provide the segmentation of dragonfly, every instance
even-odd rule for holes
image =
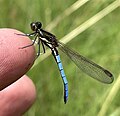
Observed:
[[[19,34],[17,35],[29,36],[29,37],[33,36],[34,38],[32,44],[27,45],[20,48],[23,49],[32,46],[37,42],[38,46],[37,57],[41,55],[42,54],[40,49],[41,49],[40,45],[41,47],[42,45],[43,53],[45,53],[45,46],[46,46],[50,49],[55,60],[58,66],[63,83],[64,87],[64,103],[66,104],[68,100],[68,83],[63,67],[58,50],[58,48],[70,58],[76,65],[76,66],[89,76],[103,83],[109,84],[113,82],[114,78],[111,72],[110,72],[106,69],[95,63],[87,58],[86,58],[75,51],[71,49],[61,42],[56,39],[56,36],[49,32],[43,29],[42,28],[42,23],[38,21],[36,22],[32,22],[30,25],[31,29],[33,32],[29,34]]]

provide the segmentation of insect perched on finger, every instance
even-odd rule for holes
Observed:
[[[37,41],[38,47],[37,58],[40,54],[41,56],[40,49],[40,45],[42,45],[43,51],[44,54],[45,52],[45,46],[47,46],[51,51],[57,64],[63,81],[64,87],[64,102],[66,103],[68,99],[68,82],[66,77],[64,71],[61,61],[59,53],[57,49],[58,48],[63,52],[75,63],[77,67],[83,71],[85,73],[91,77],[101,82],[108,84],[112,83],[114,79],[113,75],[107,70],[104,68],[95,63],[69,48],[64,44],[60,42],[56,39],[56,36],[51,33],[46,31],[42,29],[42,25],[41,22],[32,22],[30,25],[33,32],[33,33],[22,35],[24,34],[19,34],[17,35],[29,36],[33,36],[34,38],[32,44],[21,47],[21,49],[23,49],[32,46],[36,43],[36,39]]]

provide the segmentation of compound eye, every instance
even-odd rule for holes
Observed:
[[[36,31],[36,25],[33,21],[30,25],[32,30],[35,31]]]
[[[42,25],[41,22],[37,22],[37,28],[40,29],[41,29]]]

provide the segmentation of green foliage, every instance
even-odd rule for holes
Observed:
[[[63,90],[62,81],[56,64],[52,55],[47,58],[41,62],[28,72],[28,74],[31,78],[36,86],[37,92],[37,99],[35,103],[25,115],[26,116],[74,116],[96,116],[99,112],[107,97],[109,92],[114,85],[115,84],[107,85],[103,84],[92,79],[87,76],[76,67],[64,54],[60,52],[64,68],[69,84],[69,99],[66,105],[63,102]],[[116,9],[104,17],[99,21],[74,38],[73,40],[68,43],[68,47],[69,46],[83,55],[92,60],[111,71],[114,75],[115,79],[114,83],[115,83],[120,71],[120,57],[119,55],[120,49],[119,45],[120,41],[120,9],[116,7]],[[77,1],[73,0],[39,0],[18,0],[20,1],[12,0],[0,0],[0,27],[3,28],[9,27],[10,28],[14,28],[22,31],[25,33],[30,33],[31,31],[29,25],[32,21],[42,21],[44,29],[53,20],[66,10],[70,6]],[[91,0],[69,15],[59,22],[57,26],[50,31],[55,34],[59,39],[66,35],[93,16],[114,2],[116,0]],[[107,112],[106,110],[107,115],[114,114],[120,107],[120,100],[119,102],[120,95],[118,91],[108,107]]]

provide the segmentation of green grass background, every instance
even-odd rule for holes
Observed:
[[[120,116],[120,98],[119,83],[118,86],[113,85],[115,84],[120,72],[120,37],[120,8],[116,8],[116,9],[104,17],[99,21],[74,38],[67,45],[81,54],[111,71],[114,75],[115,79],[113,83],[109,85],[103,84],[91,78],[78,69],[64,54],[60,52],[61,58],[64,68],[69,84],[69,99],[67,104],[65,105],[63,101],[63,87],[61,78],[56,64],[52,55],[40,62],[35,66],[27,73],[31,78],[36,86],[37,94],[37,99],[33,106],[23,116],[81,116],[95,116],[99,115],[99,112],[103,112],[102,107],[106,113],[101,115],[110,116]],[[50,24],[52,20],[53,20],[57,17],[69,7],[77,0],[0,0],[0,28],[14,28],[21,31],[25,33],[30,33],[31,31],[29,24],[33,21],[41,21],[43,24],[43,28]],[[67,16],[62,20],[58,23],[59,24],[50,31],[57,36],[58,40],[63,37],[69,33],[77,27],[102,10],[114,2],[116,0],[91,0],[79,8],[79,9]],[[103,108],[103,104],[105,103],[107,98],[113,87],[117,90],[117,92],[113,91],[112,96],[115,96],[112,98],[111,96],[105,108]],[[37,59],[38,61],[42,56]],[[45,29],[49,31],[49,28]]]

